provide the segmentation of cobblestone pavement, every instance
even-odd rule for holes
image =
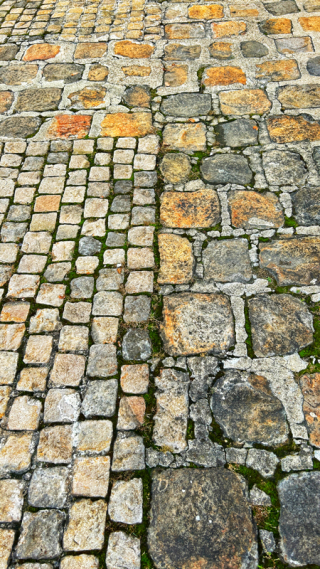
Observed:
[[[320,566],[320,0],[159,2],[136,0],[4,0],[0,6],[0,560],[0,569],[245,569]]]

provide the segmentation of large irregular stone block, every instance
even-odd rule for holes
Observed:
[[[221,110],[224,115],[234,115],[257,114],[262,114],[270,110],[271,106],[271,103],[264,91],[260,89],[244,89],[242,90],[222,91],[219,95]]]
[[[277,196],[270,192],[263,193],[252,191],[238,190],[240,191],[233,191],[228,194],[228,198],[231,215],[231,222],[233,226],[237,228],[252,229],[256,228],[263,229],[277,228],[282,226],[284,222],[284,216]]]
[[[166,569],[206,568],[215,569],[254,569],[257,565],[258,557],[256,531],[252,517],[245,480],[231,471],[220,468],[206,470],[192,469],[169,470],[153,473],[151,512],[151,519],[148,534],[149,552],[157,568]]]
[[[293,213],[299,225],[309,226],[316,225],[320,225],[320,188],[311,188],[302,188],[291,194],[291,197],[293,205]]]
[[[257,357],[277,356],[291,354],[302,349],[313,342],[313,321],[312,316],[305,304],[296,298],[286,294],[280,294],[278,295],[258,295],[254,298],[249,300],[249,316],[251,324],[253,349]]]
[[[38,117],[34,117],[28,116],[24,117],[18,116],[15,116],[4,119],[0,124],[0,136],[16,138],[25,138],[34,135],[39,128],[41,124],[41,119]]]
[[[320,373],[316,373],[312,375],[306,374],[300,378],[300,385],[303,396],[303,411],[304,413],[311,444],[319,448],[320,448]]]
[[[264,153],[262,159],[265,173],[268,183],[279,186],[279,185],[300,184],[304,183],[307,174],[307,170],[304,163],[301,158],[300,153],[282,150],[271,150]]]
[[[218,154],[214,156],[204,159],[201,166],[201,172],[205,181],[215,185],[231,183],[245,185],[250,184],[252,180],[252,173],[249,167],[247,159],[243,156],[231,154]]]
[[[170,96],[166,99],[164,99],[161,105],[161,112],[168,115],[182,117],[190,117],[207,115],[211,109],[211,97],[209,94],[189,93],[178,93],[180,94]]]
[[[226,437],[238,442],[255,443],[267,445],[278,445],[284,443],[288,436],[288,428],[285,411],[281,402],[273,395],[268,381],[265,377],[251,373],[235,371],[229,371],[215,383],[211,404],[212,411],[215,419],[222,428]]]
[[[206,279],[212,279],[219,282],[238,282],[247,283],[252,277],[252,273],[248,249],[248,243],[246,239],[235,239],[231,240],[211,241],[203,253],[204,275]]]
[[[101,136],[110,137],[142,137],[153,132],[152,121],[152,117],[151,113],[145,112],[138,112],[134,113],[123,113],[107,114],[101,124]]]
[[[294,285],[309,285],[318,280],[320,267],[320,237],[306,237],[304,238],[296,238],[285,240],[275,241],[260,244],[260,266],[270,272],[276,279],[280,286]]]
[[[161,333],[165,349],[171,356],[183,356],[212,351],[219,354],[228,350],[234,343],[234,324],[229,299],[221,294],[197,294],[183,293],[164,298],[164,321],[161,328]]]
[[[200,123],[168,124],[165,128],[163,134],[163,143],[164,147],[171,150],[190,151],[206,151],[206,129],[204,125]]]
[[[158,284],[179,284],[188,283],[192,279],[193,273],[194,259],[192,251],[192,246],[188,239],[172,234],[160,234],[158,237],[160,257],[160,270],[158,278]]]
[[[238,147],[257,144],[258,138],[258,127],[256,121],[249,119],[235,119],[237,120],[218,124],[216,127],[217,135],[217,139],[221,146],[225,146]]]
[[[310,115],[291,116],[285,115],[267,118],[267,126],[270,137],[272,141],[280,144],[307,140],[308,142],[320,140],[320,126],[318,122],[311,119]]]
[[[279,483],[278,488],[280,503],[281,507],[280,512],[280,523],[279,528],[281,539],[281,548],[284,561],[292,566],[303,566],[311,564],[320,565],[320,544],[319,537],[320,515],[320,472],[305,472],[301,474],[293,474],[284,479]]]
[[[316,85],[288,85],[279,88],[278,93],[278,99],[282,105],[283,109],[310,108],[318,108],[320,105],[320,87]]]
[[[160,221],[165,227],[182,228],[202,228],[211,227],[220,222],[220,207],[218,197],[215,191],[206,189],[193,192],[184,193],[180,192],[164,192],[160,210]]]
[[[182,153],[167,153],[163,158],[161,162],[160,169],[164,177],[165,181],[172,183],[178,183],[186,180],[188,177],[191,170],[191,165],[188,156]]]

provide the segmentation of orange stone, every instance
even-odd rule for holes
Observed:
[[[256,79],[267,79],[270,81],[277,81],[292,80],[300,78],[301,75],[296,60],[292,59],[291,60],[271,61],[267,61],[256,65],[257,72],[256,73]]]
[[[23,58],[24,61],[45,60],[54,58],[60,51],[60,46],[56,45],[47,44],[46,42],[41,44],[35,44],[29,47],[26,52]]]
[[[224,17],[223,6],[218,4],[205,5],[201,5],[197,4],[189,7],[188,12],[188,16],[193,19],[207,20],[212,19],[220,18]]]
[[[259,11],[256,9],[248,9],[244,7],[230,6],[230,15],[233,17],[242,17],[240,18],[254,17],[259,16]]]
[[[184,64],[179,65],[175,64],[166,65],[165,69],[164,78],[164,85],[168,87],[175,87],[180,86],[186,83],[188,78],[188,66]]]
[[[194,24],[167,24],[165,27],[165,37],[168,39],[177,39],[181,40],[186,39],[192,39],[205,37],[205,29],[203,24],[198,24],[192,23]]]
[[[221,106],[221,110],[223,114],[228,115],[258,114],[262,114],[270,110],[271,104],[265,92],[260,89],[255,89],[251,90],[236,90],[219,93],[219,97]]]
[[[43,212],[58,211],[59,209],[60,204],[61,196],[57,195],[43,195],[45,196],[40,196],[36,198],[34,210],[34,212]]]
[[[203,123],[185,123],[183,124],[168,124],[165,128],[163,134],[163,144],[164,148],[172,150],[191,151],[206,151],[206,129]]]
[[[103,42],[99,42],[97,43],[81,43],[77,44],[74,56],[75,59],[98,58],[99,58],[105,55],[107,48],[107,43]]]
[[[319,32],[320,30],[320,16],[312,16],[310,17],[303,17],[299,18],[299,22],[304,31],[312,31]]]
[[[267,125],[268,131],[272,141],[279,143],[285,143],[303,141],[315,141],[320,140],[320,124],[316,121],[309,120],[305,117],[301,116],[291,116],[281,115],[283,116],[274,117],[267,119]]]
[[[96,87],[86,87],[79,91],[71,93],[67,96],[70,99],[73,106],[77,106],[79,108],[94,108],[104,103],[104,98],[106,94],[106,89],[102,87],[98,86]]]
[[[272,18],[263,22],[260,26],[261,31],[267,35],[283,34],[287,34],[291,33],[292,28],[292,24],[291,20],[287,18],[283,18],[273,19]]]
[[[151,72],[151,67],[146,66],[142,66],[135,65],[131,66],[122,67],[122,70],[125,76],[135,76],[142,77],[149,76]]]
[[[205,72],[205,76],[202,82],[205,86],[228,85],[236,83],[246,84],[246,76],[244,72],[239,67],[226,66],[222,67],[215,67],[207,68]]]
[[[153,132],[152,121],[152,117],[151,113],[143,112],[138,112],[134,113],[123,113],[107,114],[101,124],[101,135],[109,137],[142,137]]]
[[[213,37],[217,38],[234,36],[243,35],[246,31],[246,23],[242,22],[226,21],[228,22],[214,23],[212,25]]]
[[[88,76],[88,80],[91,81],[103,81],[107,77],[109,72],[108,68],[104,66],[99,64],[94,64],[96,65],[92,65],[89,71]]]
[[[248,229],[261,228],[266,229],[275,227],[277,228],[282,226],[284,222],[284,216],[277,196],[270,192],[263,193],[252,191],[245,191],[241,190],[231,192],[228,199],[231,212],[231,223],[236,228],[243,228]]]
[[[215,58],[225,60],[223,59],[228,59],[232,58],[232,44],[228,42],[215,42],[210,45],[208,49],[209,49],[210,55]]]
[[[90,127],[92,118],[90,115],[69,115],[59,115],[54,118],[49,128],[47,133],[50,138],[61,138],[65,139],[74,138],[83,138],[89,134]]]
[[[203,228],[215,226],[220,220],[220,207],[217,193],[213,190],[198,190],[200,191],[183,193],[177,192],[164,192],[161,205],[160,214],[161,223],[166,227],[177,228]]]
[[[158,238],[160,258],[160,270],[158,278],[158,284],[182,284],[190,282],[193,276],[193,271],[194,259],[192,251],[192,246],[188,239],[172,234],[159,234]]]
[[[127,40],[116,42],[114,49],[114,54],[134,59],[149,58],[154,51],[154,46],[147,44],[142,44]]]
[[[4,113],[9,110],[14,99],[14,95],[13,92],[9,91],[0,91],[0,113]]]
[[[305,375],[300,378],[300,385],[303,396],[303,411],[304,413],[311,444],[319,448],[320,448],[320,373],[316,373],[312,375]]]

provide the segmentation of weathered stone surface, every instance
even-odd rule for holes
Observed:
[[[260,58],[266,56],[269,52],[268,48],[263,44],[257,41],[253,40],[249,41],[241,42],[240,46],[243,56],[247,58]]]
[[[281,549],[285,562],[293,566],[299,566],[320,563],[320,551],[318,538],[319,516],[319,496],[320,476],[320,472],[305,472],[298,475],[296,474],[290,475],[279,483],[278,488],[281,509],[280,510],[280,523],[279,528],[281,539]]]
[[[320,90],[319,86],[315,85],[287,85],[287,86],[279,88],[278,93],[278,98],[281,104],[283,109],[291,109],[314,108],[318,108],[320,105]]]
[[[0,122],[0,136],[16,138],[25,138],[34,135],[39,128],[41,123],[40,117],[14,117],[16,116],[7,118]]]
[[[17,101],[15,107],[16,111],[20,112],[25,111],[44,111],[53,110],[57,109],[61,96],[61,89],[57,88],[45,88],[41,89],[30,89],[19,92]]]
[[[14,399],[9,415],[7,425],[7,429],[16,431],[25,430],[33,431],[38,429],[40,417],[40,413],[42,408],[41,402],[27,396],[22,396]]]
[[[151,117],[151,114],[146,112],[137,112],[135,113],[123,113],[107,114],[101,124],[101,136],[110,137],[108,136],[117,137],[142,137],[153,132]]]
[[[139,569],[141,565],[140,554],[140,540],[123,532],[112,532],[109,537],[106,561],[107,569],[122,569],[124,566],[127,569]]]
[[[192,246],[188,239],[172,234],[160,234],[158,237],[159,250],[160,254],[160,271],[158,277],[158,284],[179,284],[188,283],[192,279],[193,273],[194,259],[192,251]]]
[[[201,53],[201,45],[187,45],[172,43],[165,45],[164,52],[164,58],[167,60],[189,60],[187,59],[193,60],[198,59]]]
[[[30,467],[32,454],[34,449],[33,433],[22,433],[9,435],[2,439],[0,447],[0,475],[2,476],[7,475],[12,473],[21,474],[27,471]]]
[[[136,43],[132,41],[124,40],[126,41],[117,42],[114,48],[115,55],[119,55],[123,57],[126,57],[134,59],[149,58],[152,54],[154,50],[154,46],[147,44],[142,44]]]
[[[260,27],[261,32],[267,35],[284,34],[290,34],[292,29],[292,23],[290,19],[286,18],[282,18],[274,19],[272,18],[261,22]]]
[[[145,468],[145,450],[142,437],[138,436],[132,432],[118,432],[114,445],[112,467],[113,472],[121,472],[131,470],[141,470]]]
[[[98,569],[99,565],[99,560],[94,555],[83,554],[75,556],[73,555],[62,557],[60,564],[61,569]],[[39,569],[37,568],[30,568],[28,569]],[[46,567],[42,569],[47,569]],[[29,568],[24,568],[27,569]]]
[[[187,117],[207,115],[211,109],[211,96],[207,94],[181,93],[182,94],[172,95],[165,99],[163,101],[161,105],[161,112],[170,116]]]
[[[246,84],[246,75],[242,69],[238,67],[232,66],[225,66],[221,67],[211,67],[206,69],[202,81],[203,85],[207,87],[213,87],[219,85],[229,85],[237,83],[242,84]]]
[[[71,462],[72,454],[72,427],[68,425],[57,425],[59,426],[47,427],[41,430],[37,453],[37,461],[42,462],[57,464],[67,464]]]
[[[100,58],[105,54],[107,49],[107,45],[105,42],[91,43],[78,43],[75,52],[74,57],[77,59]]]
[[[216,19],[222,18],[224,14],[223,11],[223,6],[218,4],[204,5],[199,5],[195,4],[188,8],[188,16],[193,19],[205,20]]]
[[[109,73],[109,72],[108,68],[100,64],[93,64],[90,68],[88,75],[88,80],[91,81],[101,81],[105,80]]]
[[[299,153],[283,150],[269,150],[271,151],[264,152],[262,157],[263,165],[266,177],[269,184],[280,185],[297,184],[301,184],[306,180],[307,170]]]
[[[14,59],[19,50],[19,46],[14,44],[5,44],[7,45],[2,45],[0,49],[0,60],[3,61],[9,61]]]
[[[2,67],[0,73],[0,80],[2,84],[11,85],[20,85],[24,83],[28,83],[32,82],[35,78],[37,74],[38,70],[38,66],[33,64],[19,65],[13,65]]]
[[[90,417],[99,416],[110,417],[114,415],[116,407],[118,384],[117,379],[113,379],[106,381],[92,380],[88,385],[83,400],[82,407],[82,411],[85,417]]]
[[[150,337],[147,331],[142,329],[136,328],[138,329],[129,329],[123,338],[122,347],[123,358],[126,360],[147,360],[151,355],[151,350],[152,350]]]
[[[103,548],[105,524],[107,509],[107,503],[103,500],[94,501],[84,499],[74,503],[69,510],[69,523],[64,533],[63,542],[64,549],[67,551],[82,551],[99,550]]]
[[[218,353],[224,353],[234,342],[233,318],[231,312],[229,301],[223,294],[197,294],[183,293],[164,297],[164,321],[161,328],[161,333],[165,348],[170,355],[177,356],[189,355],[211,351]]]
[[[60,51],[60,46],[46,43],[41,43],[39,44],[35,44],[29,47],[23,57],[23,60],[26,61],[45,60],[54,58]]]
[[[122,430],[126,431],[142,427],[144,422],[146,407],[145,401],[143,397],[134,397],[122,397],[120,401],[117,426],[118,430]]]
[[[248,282],[252,277],[252,273],[248,249],[248,243],[246,239],[232,239],[234,240],[211,241],[203,252],[204,279],[212,279],[219,282]]]
[[[270,137],[273,142],[282,143],[296,142],[305,140],[312,141],[320,140],[320,126],[317,121],[313,121],[309,116],[288,116],[280,115],[282,116],[269,118],[267,120],[267,126]]]
[[[213,42],[209,47],[209,49],[210,55],[216,59],[223,60],[232,58],[232,44],[228,42]]]
[[[121,367],[121,373],[120,382],[122,390],[126,393],[141,394],[146,393],[148,389],[149,381],[149,369],[147,364],[137,364],[135,365],[125,365]]]
[[[277,281],[280,286],[285,286],[294,284],[301,285],[310,285],[317,281],[320,267],[320,238],[316,237],[306,237],[302,238],[296,238],[285,240],[273,241],[269,243],[260,243],[260,266],[268,270]]]
[[[86,420],[78,423],[75,441],[75,445],[78,451],[86,454],[90,454],[94,455],[107,453],[110,449],[112,438],[113,427],[111,421],[105,420]]]
[[[125,300],[124,313],[123,318],[125,323],[133,323],[146,322],[148,319],[150,314],[151,300],[148,296],[144,295],[140,295],[138,296],[126,296]]]
[[[80,406],[81,402],[80,395],[73,389],[50,389],[47,394],[45,401],[44,412],[44,418],[43,416],[44,423],[72,423],[76,421],[80,414]]]
[[[256,122],[250,119],[236,119],[235,121],[227,122],[218,124],[216,128],[218,142],[223,146],[228,146],[235,147],[246,146],[250,144],[257,144],[258,136],[258,127]]]
[[[283,60],[281,61],[271,61],[262,63],[256,65],[256,78],[271,81],[281,81],[299,79],[301,75],[296,60]]]
[[[117,366],[116,349],[114,345],[108,344],[96,344],[91,346],[89,356],[87,370],[87,374],[91,377],[108,377],[115,374],[117,371]]]
[[[320,415],[319,411],[320,407],[319,405],[320,397],[320,373],[316,373],[312,375],[303,375],[300,379],[300,385],[303,396],[303,411],[304,413],[311,444],[319,448],[320,446]]]
[[[305,304],[298,299],[287,294],[269,295],[258,295],[254,298],[249,300],[249,316],[251,324],[253,348],[256,356],[259,357],[275,356],[290,354],[300,350],[313,342],[313,319]]]
[[[22,521],[22,529],[16,549],[16,555],[18,559],[49,559],[58,557],[61,553],[61,540],[62,528],[65,517],[65,513],[58,511],[43,510],[35,513],[25,512]]]
[[[84,374],[86,361],[84,356],[72,354],[56,354],[53,367],[50,376],[50,380],[53,386],[57,387],[62,386],[78,386]]]
[[[185,64],[179,64],[174,63],[172,64],[166,64],[165,68],[164,79],[165,86],[170,87],[177,87],[182,85],[186,83],[188,78],[188,66]]]
[[[276,48],[280,53],[284,54],[288,54],[308,52],[313,52],[313,46],[311,38],[307,37],[290,37],[275,39]],[[307,68],[309,67],[307,63]],[[309,73],[310,73],[309,69],[308,69]]]
[[[50,139],[74,139],[83,138],[89,134],[89,131],[92,117],[89,115],[75,115],[61,114],[54,117],[48,129],[47,134]]]
[[[204,159],[201,166],[201,172],[205,181],[215,185],[231,183],[245,185],[250,184],[252,177],[252,173],[246,158],[242,156],[229,154],[218,154],[214,156]]]
[[[219,23],[213,23],[212,26],[213,37],[215,38],[228,37],[243,35],[246,31],[246,23],[238,21],[226,21]]]
[[[105,498],[108,492],[109,482],[110,461],[110,457],[97,456],[95,457],[86,457],[76,458],[74,463],[72,487],[72,494],[77,496],[98,497]]]
[[[112,521],[128,524],[142,523],[143,509],[143,488],[142,479],[137,478],[127,481],[119,481],[114,484],[112,488],[108,508],[108,513]]]
[[[307,69],[310,75],[317,76],[319,76],[320,74],[320,58],[318,57],[314,57],[316,58],[310,59],[307,63]]]
[[[7,529],[0,529],[0,552],[1,556],[0,561],[0,565],[1,569],[7,569],[15,537],[15,531]],[[140,556],[139,561],[140,563]]]
[[[151,97],[150,93],[150,89],[148,87],[140,86],[134,86],[128,88],[124,96],[124,100],[126,104],[132,107],[149,107]]]
[[[299,224],[305,226],[316,225],[320,224],[320,188],[310,187],[312,188],[302,188],[298,190],[292,194],[293,214]]]
[[[228,196],[228,200],[231,213],[231,222],[234,227],[238,228],[251,229],[255,228],[262,229],[269,229],[275,227],[281,227],[284,222],[284,216],[277,196],[270,192],[263,193],[259,192],[238,190],[230,192]]]
[[[229,471],[221,468],[205,470],[191,469],[169,470],[153,474],[151,512],[151,520],[148,532],[148,542],[150,554],[156,566],[163,567],[173,566],[179,569],[186,567],[195,567],[200,563],[202,567],[237,568],[250,568],[256,565],[258,557],[256,537],[244,479]]]
[[[176,192],[164,192],[160,210],[160,219],[162,224],[166,227],[186,228],[207,227],[211,227],[220,222],[220,207],[218,197],[216,192],[212,190],[198,190],[200,191],[186,193]]]
[[[165,149],[184,151],[206,151],[206,129],[202,122],[191,124],[193,123],[176,124],[168,124],[163,131],[163,145]]]
[[[187,155],[180,153],[169,153],[164,156],[161,162],[160,169],[164,177],[165,181],[172,183],[178,183],[183,181],[187,179],[191,170],[191,166],[190,161]]]
[[[226,115],[261,114],[267,112],[271,107],[271,103],[263,90],[257,89],[247,90],[243,90],[227,91],[219,93],[220,104],[222,113]]]
[[[235,441],[268,445],[278,445],[286,442],[288,435],[288,429],[285,411],[282,404],[273,394],[266,378],[252,373],[229,371],[214,384],[211,406],[214,418],[222,428],[225,436]]]
[[[258,471],[264,478],[268,478],[273,476],[277,467],[279,463],[279,459],[274,453],[259,449],[252,448],[248,450],[246,462],[246,466],[254,469]]]
[[[33,472],[28,491],[28,502],[31,506],[39,508],[64,508],[68,495],[69,483],[69,469],[66,467],[54,467],[52,468],[37,469]]]
[[[19,522],[21,518],[22,514],[23,500],[23,495],[24,485],[23,481],[11,479],[5,480],[0,480],[0,519],[1,523]]]

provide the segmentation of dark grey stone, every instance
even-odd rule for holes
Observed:
[[[15,108],[16,112],[29,111],[39,111],[39,112],[52,110],[56,110],[61,99],[62,89],[56,88],[36,88],[34,89],[27,89],[19,92]]]
[[[255,443],[269,445],[278,445],[286,442],[288,435],[288,428],[285,411],[283,405],[273,394],[266,378],[259,375],[236,371],[228,371],[214,385],[211,406],[214,418],[221,427],[226,437],[238,442]]]
[[[265,56],[268,55],[269,51],[267,47],[263,44],[257,41],[251,40],[253,41],[249,41],[241,42],[240,45],[241,50],[244,57],[249,58],[260,58]]]
[[[293,213],[295,218],[299,224],[305,226],[316,225],[320,224],[320,188],[302,188],[297,191],[291,194],[293,205]],[[320,152],[319,155],[320,158]]]
[[[173,116],[186,117],[200,116],[207,115],[211,108],[211,95],[207,94],[191,93],[181,93],[176,95],[170,95],[167,99],[163,99],[161,106],[161,112],[165,114]]]
[[[102,417],[110,417],[114,415],[116,408],[118,381],[114,378],[109,380],[91,380],[88,384],[84,397],[82,405],[82,412],[86,418],[101,416]]]
[[[224,184],[231,183],[245,185],[249,184],[252,180],[252,173],[249,167],[247,159],[243,156],[231,154],[216,154],[216,155],[202,160],[201,171],[204,180],[212,184]]]
[[[80,64],[70,63],[53,63],[45,66],[43,70],[43,74],[44,78],[48,81],[54,81],[63,80],[66,84],[75,82],[81,79],[85,66]]]
[[[125,244],[126,239],[126,235],[121,233],[112,232],[110,231],[107,236],[106,242],[106,246],[109,247],[123,247]]]
[[[4,137],[13,138],[26,138],[31,136],[35,134],[38,130],[41,124],[41,119],[38,117],[29,117],[16,116],[14,117],[7,118],[0,122],[0,136]]]
[[[131,197],[129,196],[123,195],[119,195],[114,198],[110,209],[113,212],[122,213],[126,212],[130,212],[131,206]]]
[[[78,250],[80,255],[89,256],[95,255],[101,251],[102,243],[90,236],[86,236],[81,238],[79,242],[79,246]]]
[[[152,481],[151,519],[148,534],[148,544],[151,557],[157,568],[166,569],[173,568],[178,569],[202,567],[212,568],[253,569],[257,566],[258,556],[256,532],[249,503],[246,481],[240,476],[223,468],[214,468],[209,470],[197,469],[182,469],[153,472]]]
[[[16,45],[5,45],[0,47],[0,61],[10,61],[14,59],[20,48]]]
[[[228,239],[219,241],[211,241],[203,252],[204,278],[214,280],[218,282],[249,282],[252,277],[252,273],[248,248],[248,241],[245,239]]]
[[[79,277],[71,281],[71,298],[88,298],[92,297],[94,288],[94,277]]]
[[[49,559],[58,557],[62,553],[61,543],[62,531],[65,515],[62,511],[43,510],[35,513],[25,512],[22,521],[22,528],[16,550],[16,555],[17,559]]]
[[[193,440],[189,440],[188,445],[188,449],[185,454],[185,460],[194,464],[208,468],[223,466],[226,463],[225,452],[222,446],[212,442],[209,438],[201,439],[197,438]]]
[[[197,401],[207,395],[209,389],[210,389],[214,379],[219,370],[219,363],[218,359],[212,356],[203,357],[195,356],[188,358],[188,366],[192,379],[189,391],[189,395],[192,401]]]
[[[222,146],[238,147],[257,144],[258,140],[258,129],[257,124],[254,120],[246,119],[236,119],[238,120],[218,124],[216,128],[217,134],[217,140],[220,144]]]
[[[270,295],[258,295],[248,301],[249,305],[249,315],[251,326],[253,349],[257,357],[279,356],[301,351],[300,350],[313,342],[313,318],[306,305],[298,299],[288,294]]]
[[[154,171],[150,172],[146,171],[143,171],[139,172],[135,172],[134,175],[134,185],[138,187],[152,187],[156,185],[157,181],[157,172]]]
[[[320,56],[315,57],[315,58],[308,60],[307,65],[307,69],[310,75],[316,76],[320,76]]]
[[[151,357],[152,349],[151,341],[147,331],[142,329],[129,329],[125,335],[123,339],[122,347],[123,357],[126,360],[146,360]]]
[[[279,482],[278,489],[281,509],[280,510],[280,519],[279,530],[281,538],[281,549],[285,562],[293,566],[303,566],[311,564],[320,565],[320,542],[319,538],[320,516],[320,472],[303,472],[305,473],[291,475]]]
[[[151,298],[145,295],[139,295],[137,296],[126,296],[125,300],[124,313],[123,318],[125,322],[130,323],[146,322],[148,320],[150,313],[151,302]]]
[[[58,164],[62,163],[63,164],[67,164],[69,160],[69,154],[66,152],[50,152],[47,157],[47,162],[50,164]]]
[[[70,470],[66,467],[53,467],[51,468],[40,468],[35,470],[31,479],[28,492],[28,502],[31,506],[41,508],[64,508],[68,495],[68,481]]]
[[[279,2],[264,3],[264,5],[265,9],[273,15],[275,16],[279,16],[287,14],[299,12],[299,8],[294,0],[283,0]]]
[[[307,174],[306,167],[299,153],[284,150],[271,150],[264,153],[262,158],[263,162],[263,166],[268,183],[274,185],[287,185],[292,184],[296,185],[304,182]]]
[[[317,170],[318,170],[318,174],[320,175],[320,146],[316,147],[314,147],[313,152],[313,158],[315,162]]]
[[[128,180],[120,180],[116,182],[114,186],[114,193],[117,194],[126,194],[131,192],[132,190],[133,184],[132,186],[132,181]]]

